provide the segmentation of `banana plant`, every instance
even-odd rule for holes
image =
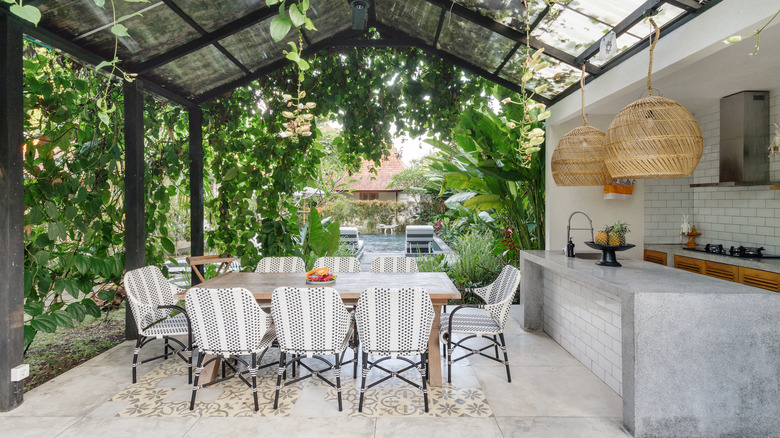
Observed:
[[[308,268],[319,257],[335,255],[338,250],[340,241],[340,230],[339,223],[328,218],[321,220],[319,213],[316,207],[312,205],[308,218],[308,223],[301,230],[300,240],[302,244],[302,252]]]
[[[443,175],[441,193],[448,189],[456,193],[449,199],[475,212],[491,212],[503,221],[513,240],[512,251],[519,249],[540,249],[544,247],[544,143],[539,141],[540,133],[543,139],[543,122],[539,120],[541,109],[520,105],[508,105],[500,116],[487,109],[469,109],[464,112],[457,127],[453,130],[451,143],[434,140],[428,141],[443,152],[431,165]]]

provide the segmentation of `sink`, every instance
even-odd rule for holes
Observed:
[[[576,252],[575,254],[575,258],[583,259],[588,260],[599,260],[603,257],[601,252],[595,253],[597,252]]]

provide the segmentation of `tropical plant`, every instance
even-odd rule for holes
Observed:
[[[312,267],[317,258],[327,256],[335,256],[339,250],[340,238],[340,232],[339,223],[328,218],[321,220],[317,208],[312,207],[309,213],[307,224],[302,227],[300,236],[301,246],[301,253],[309,269]]]
[[[455,245],[456,259],[449,265],[448,273],[453,282],[460,288],[469,289],[484,286],[492,282],[497,276],[505,264],[503,258],[495,254],[493,249],[496,245],[496,237],[489,233],[475,233],[462,235],[456,239]],[[463,302],[472,302],[474,298],[469,295],[464,295]]]
[[[445,254],[437,254],[433,255],[425,255],[417,257],[416,260],[418,267],[419,272],[445,272],[447,268],[445,258]]]

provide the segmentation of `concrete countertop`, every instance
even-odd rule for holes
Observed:
[[[780,259],[759,259],[732,257],[684,249],[684,245],[676,244],[645,244],[643,249],[667,253],[668,254],[677,255],[731,265],[756,269],[776,273],[780,273]],[[666,263],[673,264],[671,259]]]
[[[619,260],[623,267],[604,267],[595,264],[596,260],[591,259],[569,258],[557,251],[539,251],[521,251],[521,257],[560,274],[577,283],[593,287],[621,298],[626,294],[647,293],[724,294],[776,294],[774,292],[743,285],[639,260]]]

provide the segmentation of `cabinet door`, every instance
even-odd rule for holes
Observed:
[[[739,282],[747,285],[779,292],[780,290],[780,274],[765,271],[742,267],[739,267]]]
[[[709,261],[705,261],[705,275],[733,282],[737,282],[739,278],[738,268],[737,266],[719,263]]]
[[[704,260],[696,259],[682,256],[674,255],[674,266],[675,268],[683,270],[700,274],[704,274]]]
[[[659,264],[665,266],[667,265],[667,254],[662,252],[650,250],[644,250],[644,260],[648,262]]]

